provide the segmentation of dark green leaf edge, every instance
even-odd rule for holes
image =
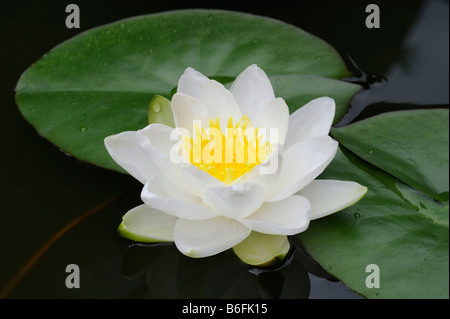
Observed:
[[[421,216],[428,220],[430,225],[434,224],[447,229],[446,245],[448,252],[449,202],[439,202],[409,186],[396,177],[382,170],[354,154],[353,152],[340,145],[337,156],[343,156],[352,165],[356,168],[369,175],[382,184],[406,205],[415,211]],[[326,225],[325,230],[333,226],[333,219],[354,220],[353,225],[347,224],[346,229],[341,230],[345,233],[352,232],[352,228],[357,221],[357,215],[360,213],[349,213],[346,211],[359,211],[358,202],[355,205],[329,217],[314,221],[307,231],[298,235],[302,249],[328,273],[344,283],[349,289],[362,296],[368,298],[448,298],[449,294],[448,285],[448,272],[447,279],[442,281],[442,289],[438,292],[430,287],[424,287],[415,290],[408,286],[409,284],[408,279],[400,278],[404,283],[405,287],[404,295],[393,295],[388,292],[380,295],[379,290],[374,290],[361,288],[360,282],[357,286],[354,282],[350,282],[339,273],[336,272],[336,268],[327,261],[323,260],[311,251],[311,247],[306,238],[310,239],[314,237],[313,233],[316,225]],[[426,209],[431,208],[424,206],[424,202],[429,204],[436,209],[436,214],[432,216],[421,212],[422,208]],[[439,264],[435,266],[448,270],[449,259],[449,255],[438,257],[444,260],[447,266]],[[403,196],[409,192],[413,192],[419,197],[415,199]],[[351,167],[339,167],[339,175]],[[329,168],[319,178],[324,175],[328,178]],[[337,173],[336,168],[332,168],[332,176]]]

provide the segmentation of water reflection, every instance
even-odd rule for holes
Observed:
[[[388,34],[394,29],[392,25],[395,16],[382,26],[379,33],[383,35],[384,42],[398,41],[398,44],[391,46],[396,50],[390,55],[390,59],[383,60],[384,53],[379,50],[386,50],[386,45],[373,46],[373,53],[370,57],[374,62],[363,62],[365,60],[358,57],[358,65],[349,57],[350,68],[357,74],[350,81],[362,84],[366,88],[356,95],[351,103],[351,109],[338,125],[343,126],[355,121],[385,112],[398,110],[424,108],[448,108],[449,93],[448,89],[449,83],[449,25],[448,14],[449,6],[448,1],[431,0],[422,2],[415,2],[413,8],[418,15],[411,15],[412,11],[399,6],[397,10],[391,10],[390,14],[396,13],[401,14],[406,13],[411,16],[412,23],[408,25],[403,34],[395,35]],[[375,43],[377,38],[376,34],[368,34],[367,38]],[[383,11],[389,13],[389,9]],[[368,64],[363,67],[364,63]],[[380,61],[384,61],[382,65]]]
[[[292,247],[286,259],[282,262],[269,268],[256,268],[245,264],[238,259],[231,250],[208,258],[194,259],[182,255],[173,244],[130,244],[126,250],[124,256],[121,271],[122,276],[130,280],[140,280],[144,277],[148,287],[148,298],[187,298],[191,299],[212,298],[225,298],[234,299],[238,298],[303,299],[310,297],[311,286],[309,273],[316,277],[332,279],[330,275],[306,255],[296,238],[291,238]]]

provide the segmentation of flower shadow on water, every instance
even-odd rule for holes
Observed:
[[[308,272],[318,277],[334,280],[331,276],[306,255],[294,237],[294,242],[288,255],[282,262],[270,267],[258,268],[250,266],[240,261],[230,250],[211,257],[195,259],[183,256],[172,243],[156,244],[130,244],[125,253],[121,270],[122,276],[130,280],[145,277],[148,288],[148,298],[165,299],[175,298],[216,299],[222,298],[233,299],[245,298],[250,299],[262,298],[267,299],[307,299],[310,294],[310,281]]]

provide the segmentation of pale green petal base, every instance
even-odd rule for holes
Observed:
[[[117,230],[120,236],[134,241],[148,243],[154,242],[158,242],[158,241],[153,239],[153,238],[143,235],[134,233],[134,232],[130,230],[125,226],[123,222],[121,222]]]
[[[118,233],[123,237],[134,241],[146,243],[163,242],[173,242],[173,230],[175,223],[179,219],[152,208],[151,208],[146,205],[141,205],[132,209],[124,215],[121,223],[118,228]]]
[[[286,256],[290,248],[290,245],[286,235],[269,235],[253,231],[244,241],[233,247],[234,253],[244,262],[250,265],[255,266],[263,267],[272,265],[277,262],[283,260]]]
[[[164,97],[159,95],[155,95],[151,100],[149,105],[148,120],[148,124],[157,123],[161,123],[173,127],[175,126],[174,121],[173,115],[171,107],[171,102]]]
[[[148,243],[167,242],[164,240],[162,240],[154,238],[153,237],[135,233],[131,230],[127,229],[127,228],[122,221],[117,230],[120,236],[138,242],[144,243]]]

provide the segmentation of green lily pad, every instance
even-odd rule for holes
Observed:
[[[212,10],[185,10],[137,17],[124,20],[87,31],[57,46],[34,64],[21,76],[16,88],[16,100],[22,114],[37,130],[40,134],[66,152],[78,158],[102,167],[123,171],[109,156],[103,145],[103,141],[106,136],[124,131],[141,129],[148,124],[149,104],[154,95],[160,95],[170,99],[176,87],[179,78],[187,67],[192,67],[206,75],[221,81],[229,82],[251,64],[257,64],[270,76],[275,78],[275,94],[284,97],[281,93],[289,92],[285,99],[291,99],[291,111],[301,106],[306,100],[307,96],[300,97],[296,90],[319,96],[337,97],[338,105],[336,120],[344,114],[350,99],[360,89],[357,85],[336,81],[350,75],[338,53],[327,43],[293,26],[272,19],[247,14]],[[311,82],[303,76],[310,76]]]
[[[332,135],[347,148],[363,159],[395,176],[411,186],[440,201],[448,201],[449,181],[449,111],[443,109],[427,110],[402,111],[386,113],[340,128],[332,129]]]
[[[353,96],[362,88],[358,85],[333,79],[329,79],[317,76],[309,75],[287,75],[283,76],[271,76],[269,77],[276,95],[284,98],[289,108],[291,114],[302,106],[314,99],[325,96],[333,98],[336,104],[336,111],[334,123],[337,123],[345,114]]]
[[[333,161],[320,178],[351,180],[358,182],[368,187],[369,191],[360,202],[340,212],[312,222],[307,230],[300,237],[308,253],[331,274],[342,281],[351,289],[364,296],[371,298],[449,298],[449,203],[440,203],[409,186],[393,176],[358,158],[348,151],[344,155],[340,150]],[[366,267],[373,264],[379,267],[379,288],[366,285],[366,279],[374,273],[366,271]]]

